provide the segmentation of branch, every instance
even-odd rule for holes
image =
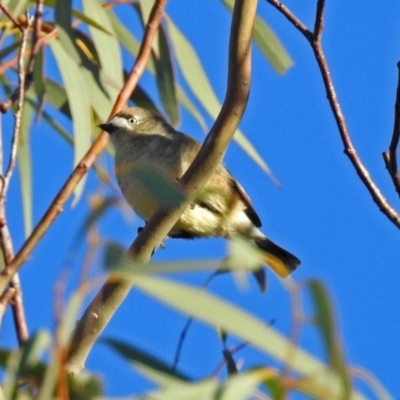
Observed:
[[[393,182],[396,191],[400,196],[400,179],[397,162],[397,152],[400,136],[400,61],[397,65],[399,71],[398,78],[398,83],[396,96],[395,107],[394,124],[391,142],[390,141],[389,151],[384,152],[383,155],[386,167]]]
[[[204,186],[221,161],[228,145],[234,134],[246,108],[250,89],[251,67],[251,38],[254,20],[256,12],[257,0],[236,0],[233,13],[230,37],[228,81],[228,85],[225,99],[219,115],[198,154],[190,167],[179,182],[186,191],[187,197],[176,208],[168,210],[159,208],[145,226],[128,251],[127,256],[135,261],[146,262],[150,259],[153,249],[157,247],[169,232],[189,203],[189,199],[196,195]],[[111,276],[107,281],[91,303],[80,320],[73,335],[70,351],[68,369],[71,374],[78,374],[83,367],[91,348],[111,318],[130,290],[132,285],[131,281]]]
[[[0,10],[2,10],[12,22],[21,32],[22,33],[24,32],[24,28],[21,25],[8,9],[3,3],[4,2],[0,1]]]
[[[3,158],[3,147],[2,138],[0,138],[0,169],[2,186],[0,192],[0,245],[3,255],[5,265],[12,261],[14,255],[13,244],[10,232],[8,228],[6,216],[5,201],[8,189],[16,162],[22,115],[25,98],[25,82],[26,74],[23,60],[29,32],[30,23],[22,29],[22,39],[18,59],[18,87],[16,93],[18,93],[18,97],[10,155],[7,169],[4,177],[2,172]],[[29,335],[26,321],[22,295],[22,290],[18,274],[15,274],[10,281],[10,287],[5,293],[12,293],[12,308],[14,323],[19,344],[21,345],[29,339]],[[10,299],[9,296],[2,296],[2,308],[7,300]]]
[[[327,97],[338,128],[341,139],[344,146],[344,152],[350,160],[357,174],[369,192],[373,200],[379,208],[394,225],[400,228],[400,216],[394,208],[389,203],[371,177],[367,169],[362,162],[353,145],[336,93],[333,82],[325,56],[322,48],[321,41],[323,22],[324,0],[319,0],[317,4],[315,27],[315,31],[311,32],[290,10],[277,0],[266,0],[281,12],[306,38],[312,47],[327,93]]]
[[[63,206],[79,182],[93,164],[98,155],[104,150],[108,143],[109,138],[107,132],[101,132],[88,151],[71,174],[56,196],[44,215],[13,259],[0,274],[0,293],[2,293],[13,275],[17,272],[28,257],[59,214],[62,210]],[[151,53],[151,46],[149,45],[156,31],[161,19],[166,0],[157,0],[151,14],[153,18],[144,38],[145,43],[142,47],[139,53],[141,56],[137,58],[134,66],[127,81],[121,91],[110,114],[110,117],[120,110],[127,102],[135,87],[140,76],[143,72]],[[54,35],[54,30],[49,34]]]

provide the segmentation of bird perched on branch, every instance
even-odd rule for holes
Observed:
[[[131,107],[122,110],[100,127],[109,134],[115,149],[116,176],[124,197],[137,214],[145,221],[149,220],[159,206],[165,201],[161,196],[151,192],[143,182],[143,175],[137,174],[137,170],[159,170],[175,183],[181,178],[192,162],[199,151],[201,144],[189,136],[177,131],[165,121],[161,115],[153,111],[137,107]],[[180,238],[215,237],[219,236],[229,238],[240,236],[250,241],[262,251],[266,263],[281,277],[288,277],[300,264],[299,259],[267,238],[259,229],[261,222],[242,186],[238,183],[222,164],[220,164],[201,193],[193,199],[169,233],[169,237]]]

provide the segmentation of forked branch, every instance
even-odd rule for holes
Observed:
[[[297,29],[304,35],[312,48],[322,77],[327,94],[328,100],[338,128],[342,142],[344,146],[344,151],[350,160],[357,174],[369,192],[378,207],[394,225],[400,228],[400,216],[396,210],[392,207],[373,180],[370,174],[357,153],[352,141],[338,100],[329,68],[322,46],[321,42],[324,23],[323,17],[325,0],[318,0],[316,8],[316,14],[314,26],[314,31],[310,31],[303,22],[278,0],[266,0],[284,15],[293,25]],[[397,113],[397,120],[400,115]]]

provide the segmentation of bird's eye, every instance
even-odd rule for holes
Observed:
[[[137,119],[133,117],[132,117],[128,119],[129,124],[135,125],[137,123]]]

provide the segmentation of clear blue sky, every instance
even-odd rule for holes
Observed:
[[[364,367],[376,375],[396,398],[400,394],[398,372],[400,365],[398,354],[400,333],[398,306],[400,302],[400,231],[378,210],[345,155],[312,52],[304,38],[274,9],[260,0],[259,12],[276,32],[296,63],[284,76],[277,75],[255,48],[251,98],[241,128],[271,168],[283,187],[279,189],[234,143],[230,147],[224,163],[247,190],[263,222],[263,232],[302,259],[302,266],[294,275],[294,280],[321,279],[328,288],[334,300],[339,328],[349,363]],[[381,154],[388,148],[392,130],[397,73],[396,63],[400,60],[400,2],[393,0],[383,2],[351,2],[327,1],[323,43],[340,102],[356,149],[377,184],[391,203],[400,210],[399,201],[385,168]],[[97,187],[96,179],[92,174],[83,197],[73,210],[69,203],[21,272],[30,330],[53,327],[53,286],[64,268],[72,269],[71,289],[78,276],[83,256],[82,248],[71,248],[79,228],[88,211],[87,203],[90,190]],[[196,47],[220,100],[224,97],[226,82],[226,60],[230,15],[218,1],[188,2],[181,0],[169,1],[166,11]],[[167,309],[134,290],[110,324],[103,335],[124,339],[153,352],[167,362],[173,362],[175,347],[186,318]],[[34,188],[34,220],[38,220],[71,170],[73,156],[62,140],[41,123],[32,129]],[[289,333],[291,317],[288,296],[277,279],[269,272],[269,291],[264,295],[259,294],[254,284],[252,290],[240,291],[230,276],[219,277],[211,286],[212,291],[247,309],[266,321],[274,319],[276,328],[285,335]],[[216,332],[196,323],[187,337],[180,364],[181,369],[196,378],[209,376],[221,359],[221,349]],[[87,366],[104,376],[109,395],[128,395],[150,387],[148,383],[126,367],[125,363],[102,344],[97,344]],[[167,242],[167,249],[157,252],[155,260],[223,258],[226,250],[223,240],[179,241]],[[142,223],[135,217],[126,219],[118,210],[113,210],[101,221],[100,230],[105,237],[128,247]],[[19,184],[15,177],[7,204],[10,226],[17,249],[23,240]],[[291,1],[286,3],[309,27],[313,25],[314,5]],[[322,357],[320,339],[308,326],[302,337],[304,347]],[[183,112],[180,129],[202,140],[202,131],[189,115]],[[9,346],[15,343],[11,317],[7,315],[0,340]],[[258,353],[248,350],[237,356],[245,358],[245,368],[266,362]],[[182,276],[185,281],[200,286],[206,274]],[[155,93],[153,82],[145,75],[143,85],[151,94]],[[7,117],[4,132],[10,127]],[[96,270],[101,271],[101,259]]]

